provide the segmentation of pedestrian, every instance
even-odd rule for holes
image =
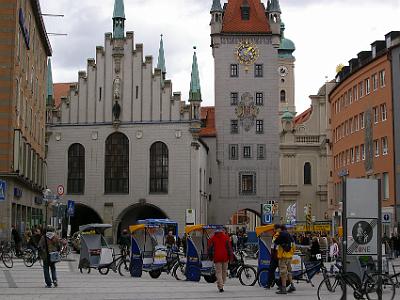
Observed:
[[[400,257],[400,237],[398,233],[397,233],[396,237],[394,241],[394,246],[395,254],[396,258]]]
[[[167,248],[171,249],[176,246],[176,241],[172,231],[169,231],[166,237],[165,238],[165,244],[167,247]]]
[[[56,271],[56,264],[60,259],[60,255],[59,253],[61,249],[61,245],[59,237],[55,233],[55,229],[51,226],[46,227],[46,233],[42,236],[39,242],[39,247],[40,253],[43,263],[43,269],[46,288],[51,288],[53,283],[54,287],[58,287],[58,283]],[[49,268],[51,271],[51,278],[50,275]]]
[[[182,238],[181,241],[183,252],[186,257],[187,243],[187,237],[186,233],[184,233]]]
[[[281,285],[276,293],[279,294],[285,294],[294,292],[296,289],[293,282],[292,277],[292,272],[291,263],[295,250],[295,245],[293,239],[290,234],[289,234],[285,225],[281,225],[280,232],[278,236],[275,240],[275,244],[277,245],[277,256],[279,260],[279,268],[281,280]],[[289,289],[287,291],[285,286],[290,285]]]
[[[119,239],[119,241],[118,243],[120,248],[121,254],[121,255],[128,254],[130,250],[131,244],[131,238],[129,234],[127,229],[123,229],[123,230]]]
[[[339,256],[339,247],[336,239],[333,237],[334,238],[330,238],[329,255],[330,260],[331,262],[335,262]]]
[[[265,287],[266,289],[270,289],[273,285],[275,281],[275,272],[276,270],[279,266],[279,262],[277,250],[277,246],[275,242],[279,235],[281,230],[281,228],[280,224],[275,224],[274,227],[274,232],[272,240],[271,249],[270,255],[271,255],[270,263],[268,271],[268,279],[267,284]]]
[[[238,238],[235,232],[231,234],[231,239],[233,250],[236,251],[237,249]]]
[[[217,229],[213,237],[209,240],[208,251],[210,258],[212,258],[214,262],[217,280],[217,285],[219,292],[224,292],[224,285],[226,281],[227,275],[228,264],[232,257],[232,248],[229,237],[224,231],[223,229]]]
[[[15,247],[15,253],[17,257],[21,256],[21,241],[22,243],[21,237],[18,231],[13,224],[12,227],[11,233],[12,237]]]
[[[317,237],[314,237],[312,241],[312,244],[310,250],[310,261],[317,261],[317,255],[320,255],[321,253],[320,245]]]

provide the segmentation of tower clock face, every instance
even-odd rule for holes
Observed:
[[[278,68],[278,72],[281,77],[284,77],[288,75],[289,71],[287,67],[285,66],[281,66]]]
[[[238,60],[240,64],[250,65],[252,64],[258,59],[259,55],[259,50],[257,46],[253,43],[247,42],[249,41],[245,41],[239,43],[235,50],[235,55]]]

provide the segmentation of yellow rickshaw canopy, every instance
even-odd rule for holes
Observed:
[[[133,225],[129,226],[129,229],[131,233],[132,233],[139,230],[143,230],[145,228],[145,224],[141,224],[137,225]]]
[[[198,225],[189,225],[185,226],[185,233],[188,234],[194,231],[199,231],[204,229],[202,228],[206,225],[200,224]]]
[[[265,232],[272,231],[274,229],[274,225],[272,224],[270,225],[268,225],[256,227],[256,232],[257,236],[259,236],[263,233]]]

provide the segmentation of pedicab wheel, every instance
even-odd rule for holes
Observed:
[[[238,275],[240,283],[245,286],[254,286],[257,281],[257,273],[255,269],[251,266],[244,265],[239,271]]]
[[[32,267],[35,261],[35,259],[33,251],[30,249],[26,249],[24,252],[23,258],[23,262],[26,267]]]
[[[183,281],[187,279],[186,276],[186,265],[184,264],[179,264],[177,262],[173,268],[173,273],[174,277],[178,280],[182,280]]]
[[[121,277],[122,276],[131,276],[130,269],[130,261],[128,260],[121,260],[118,267],[118,271]]]
[[[2,258],[3,263],[7,268],[11,268],[13,267],[13,263],[12,256],[7,253],[3,253]]]
[[[342,281],[335,278],[337,277],[333,276],[329,276],[323,280],[320,284],[317,291],[318,300],[332,299],[333,300],[339,300],[343,299],[344,295],[344,287],[345,283],[341,282]]]
[[[149,271],[149,274],[151,278],[155,279],[159,278],[162,272],[160,269],[155,270]]]
[[[257,277],[257,279],[259,286],[263,286],[262,282],[261,282],[265,276],[266,277],[268,278],[268,269],[262,269],[259,273]]]
[[[217,280],[216,275],[214,274],[210,275],[205,275],[203,276],[206,282],[209,283],[215,283]]]
[[[107,275],[109,272],[110,268],[106,266],[107,267],[100,267],[98,270],[101,275]]]
[[[388,275],[384,274],[373,274],[365,283],[364,287],[366,294],[368,300],[375,300],[379,299],[384,300],[390,300],[394,299],[395,293],[395,285],[392,279]]]

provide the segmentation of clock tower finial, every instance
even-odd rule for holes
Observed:
[[[122,0],[115,0],[114,4],[113,21],[113,38],[116,39],[123,39],[124,37],[124,30],[125,32],[124,24],[125,20],[124,5],[124,1]]]

